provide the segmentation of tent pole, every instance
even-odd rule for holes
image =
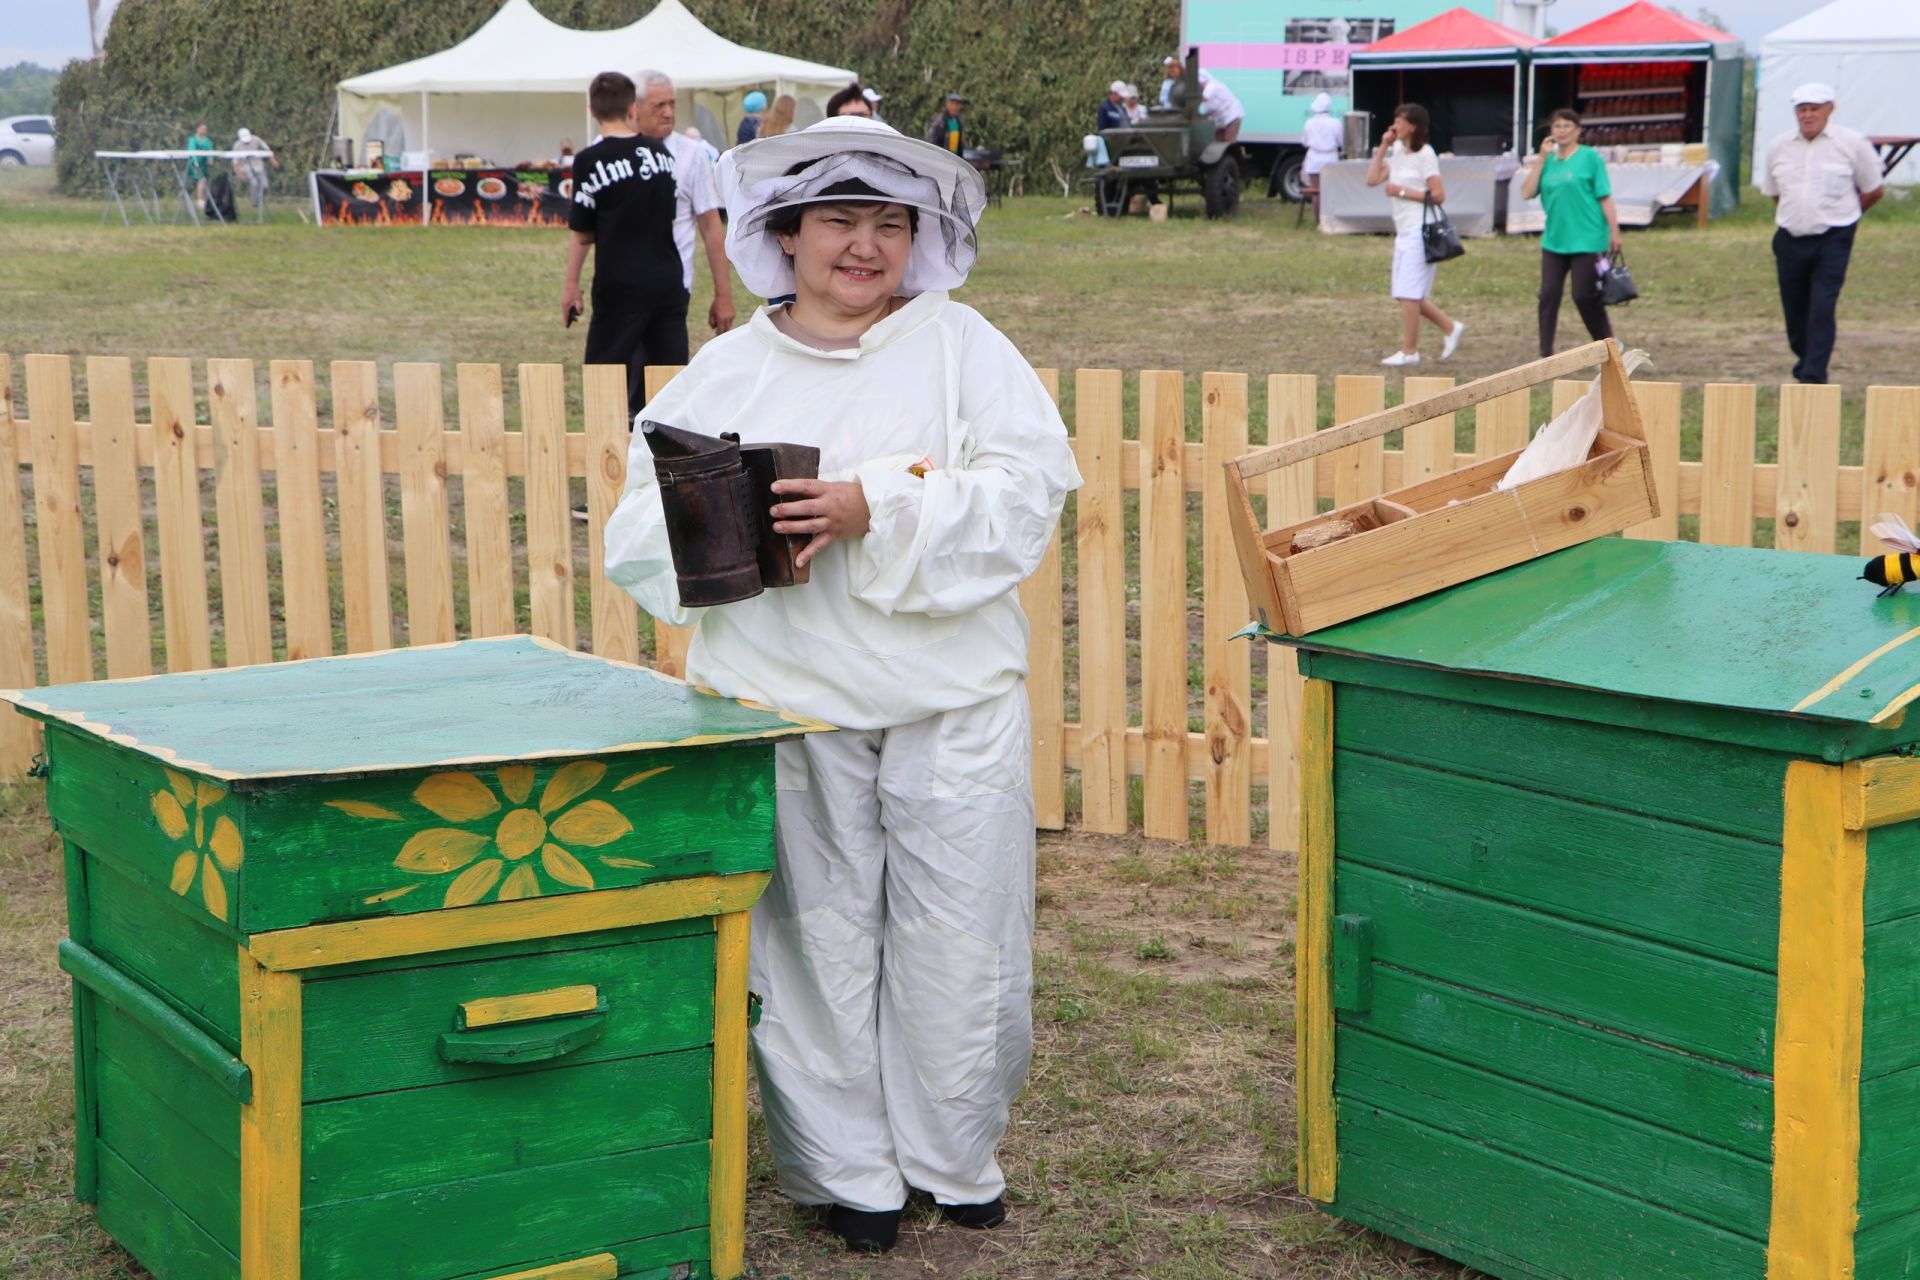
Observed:
[[[430,180],[431,160],[428,93],[422,89],[421,96],[422,132],[422,151],[426,163],[422,170],[422,226],[430,226],[430,216],[432,192]]]

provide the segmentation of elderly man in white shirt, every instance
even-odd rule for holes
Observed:
[[[1800,383],[1821,384],[1828,382],[1828,364],[1836,337],[1835,310],[1845,279],[1857,225],[1862,215],[1885,195],[1879,159],[1872,145],[1861,134],[1831,123],[1836,95],[1829,85],[1809,82],[1792,93],[1798,128],[1778,136],[1769,146],[1759,181],[1761,191],[1776,201],[1776,233],[1773,243],[1788,340],[1796,359],[1792,374]]]

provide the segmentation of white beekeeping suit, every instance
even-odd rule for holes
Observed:
[[[866,535],[832,542],[812,560],[810,582],[704,611],[681,608],[650,453],[636,432],[624,495],[606,529],[606,572],[654,616],[696,628],[686,661],[690,681],[828,721],[842,729],[777,746],[779,869],[754,915],[751,978],[766,1007],[754,1037],[767,1125],[781,1187],[796,1200],[878,1214],[900,1209],[910,1185],[951,1206],[987,1205],[1005,1190],[995,1153],[1029,1062],[1034,835],[1025,690],[1027,626],[1014,589],[1039,563],[1078,475],[1057,410],[1019,351],[974,310],[947,298],[973,263],[972,223],[984,201],[977,174],[954,156],[873,122],[846,116],[730,151],[719,169],[730,216],[728,255],[751,290],[772,297],[795,289],[792,264],[764,224],[769,214],[855,182],[919,212],[901,292],[912,299],[838,350],[801,339],[777,306],[707,344],[641,416],[702,433],[818,446],[822,480],[858,480],[871,513]]]

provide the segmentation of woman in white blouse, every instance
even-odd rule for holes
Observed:
[[[1429,319],[1445,336],[1440,360],[1452,359],[1466,328],[1452,319],[1430,299],[1436,265],[1426,261],[1422,232],[1423,208],[1429,197],[1436,205],[1444,203],[1445,192],[1436,154],[1428,143],[1429,115],[1418,103],[1397,106],[1394,118],[1374,154],[1366,177],[1367,186],[1385,185],[1395,226],[1390,293],[1399,303],[1404,328],[1401,348],[1380,362],[1387,367],[1419,365],[1418,343],[1421,318]]]

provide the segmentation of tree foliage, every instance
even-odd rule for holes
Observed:
[[[220,143],[244,125],[271,142],[294,174],[323,160],[337,81],[444,49],[471,34],[500,6],[493,0],[123,0],[111,25],[103,59],[69,64],[55,90],[59,180],[66,191],[86,189],[98,180],[90,156],[97,149],[181,146],[197,121],[205,120]],[[1109,80],[1134,79],[1149,97],[1158,89],[1157,60],[1176,40],[1178,5],[1166,0],[687,0],[696,15],[719,34],[740,43],[855,69],[884,95],[885,116],[905,132],[919,134],[949,90],[969,96],[974,139],[1026,158],[1029,175],[1044,179],[1049,156],[1070,169]],[[592,29],[625,25],[650,9],[654,0],[534,0],[539,11],[563,25]]]
[[[49,112],[52,105],[54,83],[59,73],[52,69],[23,61],[11,67],[0,68],[0,117]]]

